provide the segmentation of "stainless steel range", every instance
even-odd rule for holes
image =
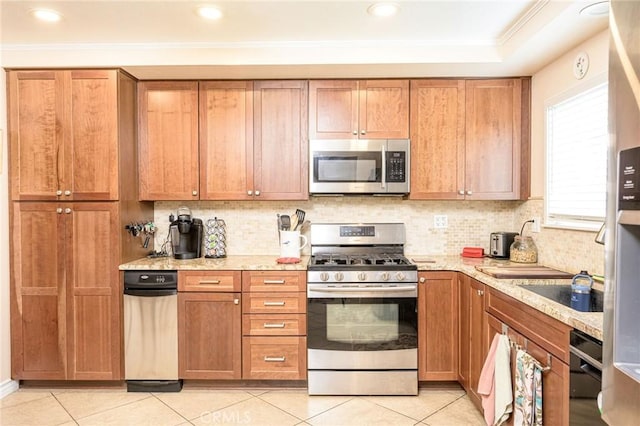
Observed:
[[[307,285],[308,307],[308,392],[313,395],[416,395],[418,391],[417,364],[417,266],[404,257],[405,227],[399,223],[379,224],[312,224],[310,232],[311,258],[308,268]]]

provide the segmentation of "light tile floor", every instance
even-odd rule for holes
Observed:
[[[0,400],[0,426],[93,425],[154,425],[265,425],[287,426],[292,425],[399,425],[464,426],[484,424],[483,418],[462,390],[450,387],[421,389],[418,396],[308,396],[306,389],[248,390],[208,389],[186,386],[181,393],[127,393],[125,389],[53,389],[23,388]]]

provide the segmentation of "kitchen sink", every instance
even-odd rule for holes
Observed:
[[[521,287],[532,292],[566,306],[571,308],[571,285],[522,285]],[[603,292],[592,289],[590,301],[590,312],[603,312]]]

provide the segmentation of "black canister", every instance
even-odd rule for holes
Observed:
[[[579,311],[586,312],[590,312],[591,296],[591,288],[594,281],[587,271],[581,271],[580,273],[574,276],[571,286],[571,308]]]

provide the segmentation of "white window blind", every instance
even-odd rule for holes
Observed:
[[[547,138],[547,161],[545,209],[546,215],[545,223],[550,225],[589,228],[599,225],[604,218],[606,207],[606,175],[608,135],[608,84],[602,83],[578,94],[564,99],[547,106],[546,112]]]

